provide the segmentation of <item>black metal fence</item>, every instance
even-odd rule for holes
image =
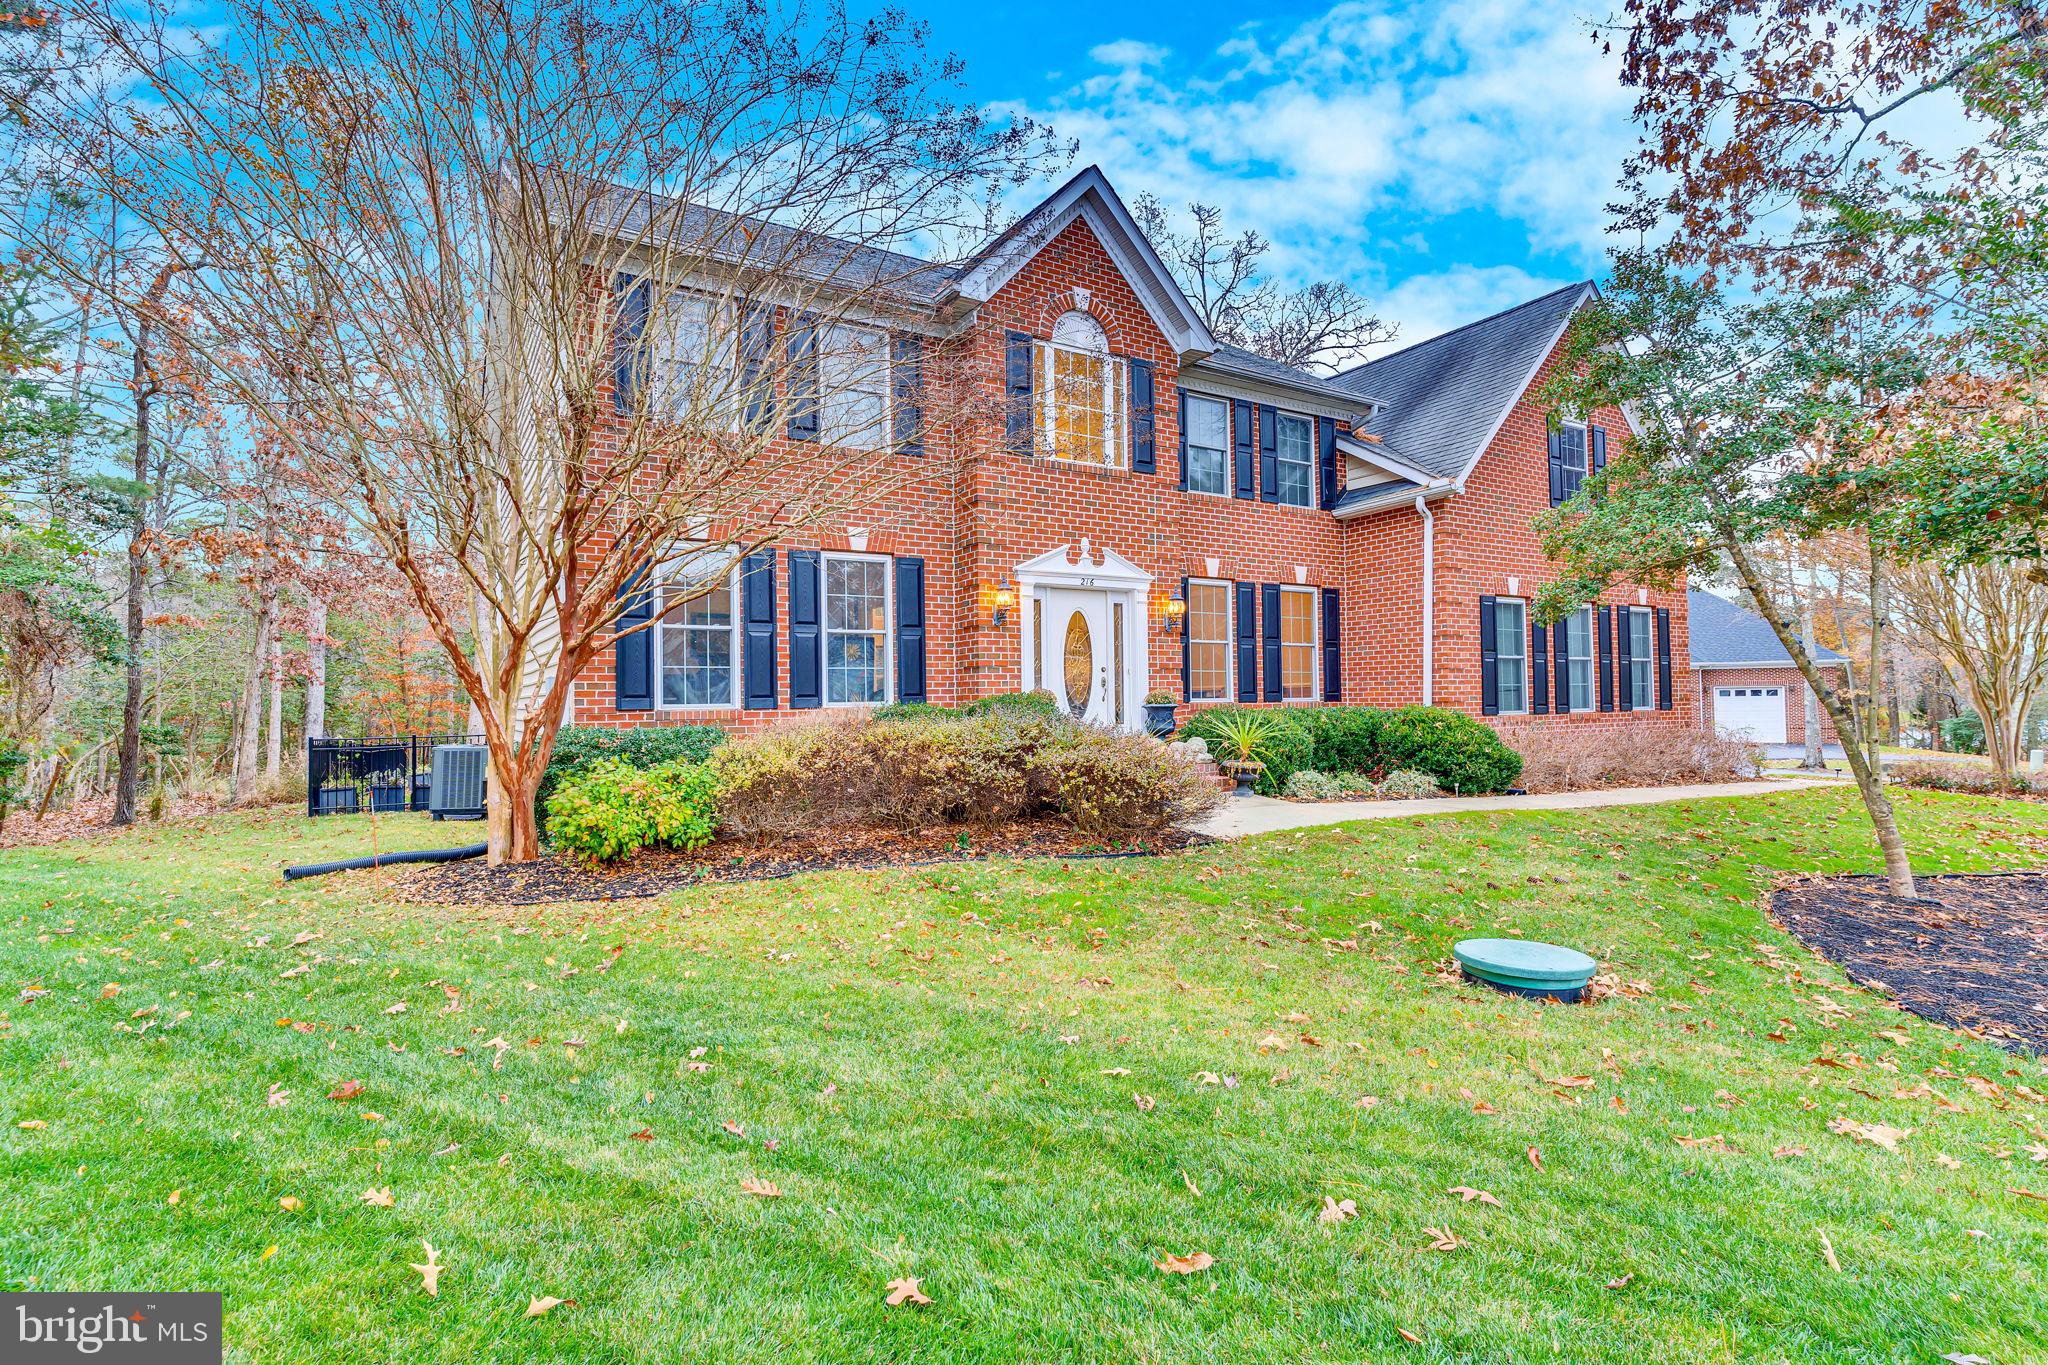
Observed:
[[[315,738],[307,741],[308,787],[308,815],[403,812],[428,810],[432,751],[439,744],[482,744],[482,736],[461,734],[413,735],[360,739]]]

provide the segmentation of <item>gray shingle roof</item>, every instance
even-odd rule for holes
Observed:
[[[1499,425],[1504,413],[1518,398],[1576,306],[1593,286],[1580,282],[1336,375],[1335,385],[1385,404],[1366,430],[1381,437],[1414,465],[1441,477],[1458,478]]]
[[[1688,591],[1688,627],[1690,660],[1694,668],[1747,664],[1792,666],[1792,659],[1762,616],[1714,593],[1695,589]],[[1816,646],[1816,661],[1840,661],[1845,657],[1823,646]]]
[[[1277,362],[1240,347],[1219,343],[1212,354],[1189,367],[1189,377],[1194,379],[1196,371],[1205,369],[1224,374],[1230,374],[1325,397],[1337,403],[1362,405],[1360,401],[1364,395],[1356,388],[1340,385],[1337,380]]]

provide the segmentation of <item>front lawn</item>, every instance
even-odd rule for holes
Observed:
[[[405,905],[373,873],[280,885],[275,866],[362,851],[367,823],[264,815],[0,855],[0,1282],[7,1288],[224,1289],[234,1361],[1300,1361],[1304,1360],[1931,1361],[1953,1351],[2004,1363],[2048,1356],[2048,1200],[2048,1112],[2044,1066],[1923,1023],[1856,989],[1764,921],[1759,904],[1772,871],[1875,867],[1853,791],[1828,789],[1605,811],[1440,816],[1290,833],[1154,859],[971,864],[705,888],[650,902],[505,911]],[[1588,1008],[1516,1002],[1436,975],[1457,937],[1515,931],[1586,947],[1629,989]],[[1901,816],[1923,871],[2048,865],[2048,807],[1900,790]],[[384,846],[460,843],[468,829],[383,819]],[[933,1302],[886,1307],[885,1284],[910,1276]],[[443,1263],[437,1298],[422,1293],[423,1239]],[[1154,1262],[1200,1251],[1213,1266],[1177,1276]],[[1859,1124],[1897,1149],[1829,1130],[1838,1117]],[[1354,1218],[1319,1222],[1324,1200],[1352,1201]],[[528,1318],[534,1296],[575,1301]]]

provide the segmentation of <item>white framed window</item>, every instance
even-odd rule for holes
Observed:
[[[1562,480],[1561,487],[1562,499],[1568,500],[1577,494],[1589,471],[1589,443],[1586,423],[1582,420],[1562,419],[1559,424],[1557,436]]]
[[[1494,612],[1494,634],[1493,647],[1496,660],[1496,706],[1500,713],[1523,713],[1529,709],[1526,604],[1520,600],[1503,598],[1496,601]]]
[[[1283,586],[1280,591],[1281,695],[1284,701],[1315,701],[1315,690],[1317,639],[1316,588]]]
[[[651,358],[651,399],[653,411],[676,422],[732,410],[733,404],[735,340],[731,309],[717,298],[677,288],[667,293],[655,325]]]
[[[1559,625],[1564,632],[1566,683],[1569,709],[1575,711],[1594,709],[1596,680],[1595,671],[1593,608],[1583,607],[1567,615]]]
[[[1650,608],[1635,607],[1628,609],[1627,618],[1629,633],[1629,684],[1632,710],[1654,709],[1654,672],[1653,618]]]
[[[888,334],[880,330],[835,323],[819,329],[817,336],[820,403],[820,438],[823,443],[857,449],[877,449],[890,440],[890,356]]]
[[[739,659],[738,567],[729,551],[705,548],[690,551],[664,567],[659,588],[658,615],[653,651],[658,672],[658,706],[662,709],[725,709],[737,705]]]
[[[1051,340],[1034,343],[1040,446],[1051,458],[1120,469],[1127,464],[1128,450],[1125,428],[1124,365],[1109,354],[1107,335],[1096,321],[1084,312],[1070,311],[1056,320]]]
[[[1232,667],[1232,640],[1231,623],[1233,586],[1225,581],[1190,579],[1187,590],[1188,596],[1185,625],[1188,632],[1189,700],[1196,703],[1226,701],[1231,697]]]
[[[1281,413],[1276,420],[1277,501],[1284,505],[1307,507],[1312,506],[1314,434],[1314,423],[1307,418]]]
[[[880,556],[827,554],[823,560],[825,704],[830,705],[868,705],[885,703],[889,699],[892,646],[893,610],[889,585],[891,560]]]
[[[1189,394],[1186,401],[1187,430],[1184,434],[1188,465],[1187,486],[1189,491],[1225,496],[1230,495],[1230,408],[1226,401]]]

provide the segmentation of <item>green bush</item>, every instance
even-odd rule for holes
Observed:
[[[635,768],[648,768],[671,761],[703,762],[725,742],[726,734],[719,726],[695,725],[630,727],[570,726],[559,729],[550,761],[537,792],[537,806],[544,822],[551,819],[550,800],[562,781],[603,759],[618,759]]]
[[[1303,709],[1294,713],[1309,735],[1315,769],[1328,773],[1354,773],[1375,777],[1385,770],[1382,735],[1387,711],[1359,706],[1329,705]]]
[[[1265,723],[1263,736],[1254,751],[1254,757],[1266,766],[1257,779],[1256,790],[1268,795],[1279,794],[1289,777],[1298,769],[1321,765],[1315,762],[1310,734],[1299,718],[1308,708],[1259,708],[1239,706],[1218,706],[1199,709],[1178,734],[1178,738],[1202,738],[1219,762],[1229,756],[1221,735],[1235,717],[1256,717]]]
[[[549,829],[555,846],[592,864],[619,861],[650,847],[690,850],[709,844],[717,826],[718,777],[705,764],[676,759],[641,769],[621,758],[596,759],[563,780],[551,797]]]
[[[1026,693],[1001,693],[977,699],[960,708],[963,715],[982,716],[1005,714],[1024,714],[1048,719],[1062,716],[1062,711],[1058,701],[1050,691],[1041,689]]]
[[[1310,801],[1325,801],[1374,792],[1374,783],[1367,777],[1358,773],[1332,773],[1314,769],[1300,769],[1290,775],[1281,793],[1291,799]]]
[[[1429,775],[1444,789],[1461,795],[1501,791],[1513,785],[1521,770],[1522,760],[1487,724],[1461,713],[1433,707],[1411,706],[1384,713],[1380,726],[1381,766],[1384,770],[1409,769]]]
[[[1954,752],[1980,754],[1986,752],[1986,737],[1982,717],[1975,712],[1971,711],[1941,721],[1941,731],[1945,747]]]
[[[943,720],[955,717],[958,713],[943,705],[924,702],[897,702],[877,708],[870,713],[872,719],[878,722],[901,720]]]

